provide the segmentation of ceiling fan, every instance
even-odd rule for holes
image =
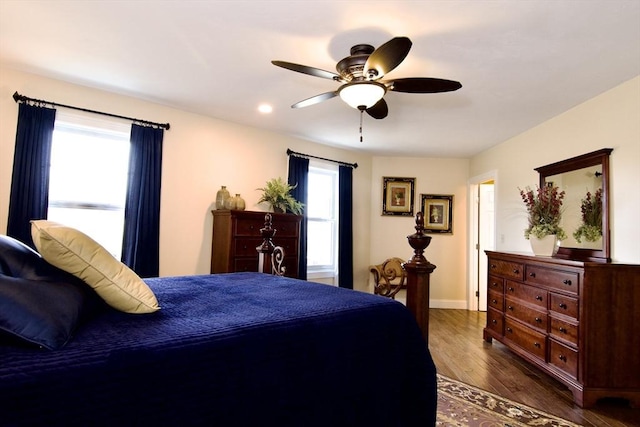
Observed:
[[[333,80],[341,83],[337,90],[320,94],[293,104],[292,108],[307,107],[338,96],[350,106],[368,114],[375,119],[384,119],[388,114],[388,106],[383,97],[388,91],[411,93],[434,93],[454,91],[463,87],[459,82],[451,80],[424,77],[402,78],[391,80],[380,80],[388,73],[394,69],[405,59],[412,45],[410,39],[406,37],[395,37],[376,49],[368,44],[360,44],[353,46],[350,50],[350,55],[337,63],[336,67],[337,73],[303,65],[277,60],[271,61],[274,65],[297,72],[314,76]]]

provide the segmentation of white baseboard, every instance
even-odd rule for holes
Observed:
[[[429,308],[448,309],[461,309],[466,310],[469,308],[466,300],[442,300],[430,299],[429,304]],[[397,294],[395,299],[402,303],[406,305],[406,290],[402,290]]]

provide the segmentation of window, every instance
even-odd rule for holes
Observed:
[[[337,165],[311,161],[309,166],[308,187],[308,200],[306,211],[308,219],[307,252],[307,262],[308,274],[310,278],[336,277],[337,273],[338,213],[338,169]]]
[[[48,220],[59,222],[82,231],[106,248],[117,259],[121,259],[130,141],[130,125],[108,120],[94,119],[62,113],[58,111],[53,136],[51,157]]]

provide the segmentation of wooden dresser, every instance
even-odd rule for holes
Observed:
[[[264,226],[266,212],[227,210],[214,210],[211,263],[211,273],[258,271],[258,255],[256,248],[263,242],[260,231]],[[298,268],[299,241],[301,216],[290,214],[284,214],[272,213],[272,225],[276,232],[273,238],[273,244],[284,247],[285,255],[283,266],[287,269],[285,275],[291,277],[297,277]]]
[[[629,265],[574,261],[509,253],[487,251],[488,261],[488,298],[487,323],[483,334],[486,341],[498,340],[520,356],[563,383],[572,391],[575,403],[582,407],[589,407],[602,397],[615,397],[628,399],[633,407],[640,407],[640,288],[640,265]]]

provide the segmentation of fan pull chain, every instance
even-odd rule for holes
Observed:
[[[360,128],[359,126],[360,141],[362,144],[363,140],[362,131],[363,115],[364,111],[362,108],[360,111],[361,115],[360,116]]]

